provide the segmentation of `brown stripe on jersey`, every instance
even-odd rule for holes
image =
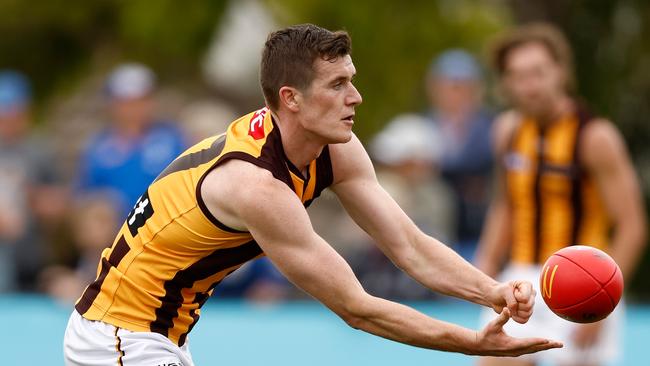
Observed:
[[[202,197],[201,190],[202,185],[205,178],[209,173],[221,164],[231,159],[243,160],[271,171],[271,168],[263,162],[250,155],[243,152],[236,151],[224,154],[218,161],[203,174],[197,184],[195,194],[197,201],[199,207],[205,216],[216,226],[222,230],[233,233],[245,233],[248,231],[242,231],[231,228],[220,221],[210,212]]]
[[[98,295],[105,279],[106,279],[111,267],[117,267],[121,261],[123,259],[130,249],[123,235],[120,238],[112,249],[108,259],[104,258],[101,259],[101,270],[99,275],[96,280],[87,287],[78,303],[75,305],[75,309],[82,315],[86,313]]]
[[[280,133],[278,128],[274,127],[268,135],[258,158],[240,151],[235,151],[226,153],[217,160],[212,167],[207,170],[199,180],[197,185],[195,194],[197,201],[199,207],[205,216],[216,226],[222,230],[234,233],[243,233],[247,232],[231,228],[219,221],[208,209],[201,195],[201,187],[205,178],[209,173],[220,165],[231,159],[243,160],[270,171],[275,178],[281,180],[293,190],[294,188],[284,157],[284,152],[282,146]]]
[[[544,128],[540,128],[538,136],[538,145],[537,150],[538,158],[534,184],[534,203],[535,207],[534,216],[534,246],[533,263],[539,263],[541,254],[542,242],[542,213],[543,215],[541,184],[544,161],[546,132]]]
[[[173,328],[173,321],[178,315],[178,310],[182,305],[183,301],[183,297],[181,292],[183,288],[191,288],[195,282],[201,280],[225,270],[242,264],[258,256],[263,253],[258,244],[254,240],[236,247],[216,250],[209,255],[203,258],[186,268],[177,272],[175,276],[164,283],[165,295],[160,298],[161,306],[155,310],[156,319],[150,324],[150,331],[159,333],[167,337],[169,329]]]
[[[224,134],[215,139],[209,148],[205,149],[182,156],[175,160],[162,171],[155,181],[159,180],[170,174],[180,171],[186,170],[197,167],[210,161],[219,156],[222,152],[225,145],[226,135]]]
[[[320,155],[317,159],[316,164],[316,177],[311,177],[311,179],[316,179],[316,185],[313,197],[304,203],[305,207],[308,207],[315,199],[319,197],[323,190],[330,186],[333,182],[333,170],[332,166],[330,153],[328,144],[326,145]]]
[[[583,223],[583,191],[582,186],[584,181],[583,172],[580,163],[580,156],[579,152],[580,144],[580,136],[586,123],[592,119],[591,115],[583,106],[578,103],[576,109],[578,120],[578,126],[575,135],[572,164],[573,164],[575,174],[572,178],[571,203],[573,214],[573,223],[571,241],[568,245],[584,244],[582,243],[578,243],[578,239]]]
[[[178,345],[183,346],[189,333],[197,323],[199,318],[198,309],[200,309],[209,297],[209,291],[205,293],[197,293],[195,296],[194,302],[198,304],[198,308],[191,310],[189,315],[193,319],[188,328],[188,330],[179,337]],[[213,288],[216,284],[210,287]]]
[[[289,171],[289,163],[283,148],[280,129],[274,123],[274,127],[267,137],[266,141],[261,150],[261,153],[258,160],[264,162],[268,169],[275,178],[285,183],[290,189],[296,191]],[[294,165],[294,169],[298,172],[298,176],[302,178],[302,175]]]
[[[305,182],[309,179],[309,170],[307,170],[307,176],[303,175],[303,172],[294,165],[286,156],[285,152],[283,150],[282,154],[285,162],[289,171],[296,175],[298,177]]]

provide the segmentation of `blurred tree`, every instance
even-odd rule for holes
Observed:
[[[493,1],[457,0],[426,1],[422,0],[405,2],[368,0],[341,2],[326,0],[303,1],[298,0],[267,0],[278,16],[279,21],[284,24],[314,23],[330,29],[345,29],[352,35],[353,58],[357,70],[356,85],[364,98],[364,102],[358,109],[355,131],[362,139],[368,138],[392,117],[401,112],[424,109],[426,103],[424,96],[424,79],[429,63],[436,53],[450,47],[464,47],[480,56],[485,40],[509,23],[509,11],[504,5]]]
[[[16,0],[1,0],[0,8],[0,68],[15,68],[25,73],[33,80],[37,100],[42,100],[56,91],[74,86],[79,78],[85,75],[90,67],[107,68],[122,60],[136,60],[149,64],[166,77],[177,78],[191,78],[199,74],[199,58],[209,42],[226,4],[226,0],[197,0],[181,3],[171,0],[150,1],[146,0],[97,0],[93,1],[73,0],[62,1],[37,0],[28,2]]]

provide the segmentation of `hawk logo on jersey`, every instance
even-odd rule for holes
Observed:
[[[147,219],[153,215],[154,211],[149,199],[148,190],[139,198],[136,204],[129,214],[127,218],[127,223],[130,233],[134,237],[138,234],[138,229],[144,225]]]
[[[265,137],[264,125],[263,123],[267,112],[269,111],[267,107],[261,109],[254,113],[250,121],[248,134],[252,137],[257,140],[261,139]]]

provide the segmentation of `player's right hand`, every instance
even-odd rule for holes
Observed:
[[[477,334],[477,355],[490,356],[505,356],[514,357],[526,354],[533,353],[554,348],[560,348],[564,345],[560,342],[542,338],[517,338],[511,337],[504,332],[503,327],[510,318],[510,313],[508,308],[503,308],[500,315]]]

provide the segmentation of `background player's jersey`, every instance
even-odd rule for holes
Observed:
[[[229,126],[226,133],[206,139],[187,150],[170,164],[146,190],[127,217],[112,246],[102,253],[96,280],[88,286],[76,304],[75,309],[87,319],[98,320],[134,331],[148,331],[160,333],[179,345],[184,344],[187,334],[199,318],[200,308],[222,279],[248,261],[265,255],[249,233],[232,229],[223,224],[208,211],[201,197],[201,183],[208,173],[229,159],[241,159],[268,170],[291,188],[307,207],[332,181],[332,169],[327,145],[319,157],[310,163],[306,177],[286,158],[282,145],[280,131],[274,124],[269,110],[264,108],[238,119]],[[246,182],[231,182],[241,189],[247,189]]]
[[[594,180],[585,169],[581,167],[578,154],[578,143],[582,129],[589,119],[580,109],[543,128],[532,119],[523,119],[512,136],[508,150],[504,157],[505,173],[508,199],[512,214],[511,227],[511,258],[514,263],[542,263],[554,252],[568,245],[579,244],[589,245],[604,249],[608,246],[610,225],[606,211]]]

